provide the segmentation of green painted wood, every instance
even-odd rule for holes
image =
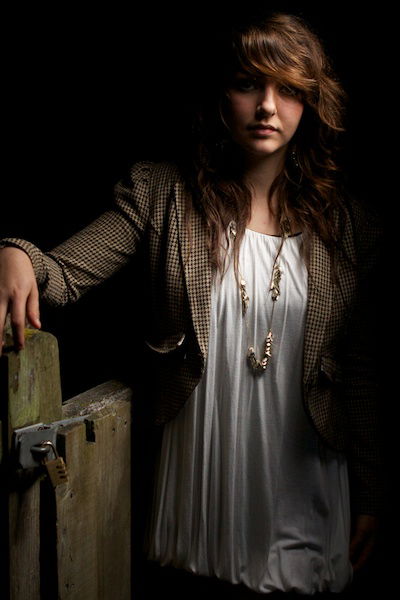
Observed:
[[[40,523],[39,519],[40,497],[40,484],[37,480],[32,486],[20,493],[16,492],[9,493],[9,560],[10,600],[40,600],[40,565],[39,561]]]

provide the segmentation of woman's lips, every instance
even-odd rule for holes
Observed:
[[[251,131],[261,136],[268,136],[277,132],[277,130],[272,128],[258,127],[260,128],[252,128]]]
[[[278,130],[272,125],[264,125],[256,124],[258,125],[253,125],[249,127],[250,131],[252,131],[258,135],[260,135],[264,137],[273,134],[271,133],[276,133]]]

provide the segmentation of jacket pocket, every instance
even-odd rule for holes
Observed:
[[[187,349],[187,340],[186,333],[182,332],[176,335],[160,340],[153,340],[145,339],[145,351],[151,362],[156,366],[172,367],[181,361],[186,359]]]
[[[146,339],[144,340],[147,347],[151,350],[157,353],[163,354],[167,354],[181,348],[183,346],[186,336],[186,332],[181,332],[177,334],[170,336],[162,340],[152,340]]]

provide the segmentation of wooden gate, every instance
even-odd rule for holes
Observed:
[[[25,349],[17,353],[12,350],[10,334],[6,334],[6,347],[0,361],[1,477],[1,582],[0,597],[5,600],[67,600],[129,600],[131,596],[131,389],[119,381],[109,381],[62,403],[57,339],[48,333],[27,328]],[[39,423],[50,424],[68,419],[68,423],[57,426],[56,448],[67,464],[68,480],[54,488],[40,466],[21,470],[15,443],[15,430]],[[42,433],[46,440],[46,428]]]

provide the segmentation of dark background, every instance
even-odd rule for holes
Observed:
[[[136,160],[174,157],[194,88],[193,77],[202,60],[210,33],[233,17],[229,3],[193,4],[183,8],[170,4],[129,7],[111,2],[91,10],[70,3],[51,7],[16,7],[4,23],[7,35],[3,89],[6,157],[3,161],[3,191],[0,236],[25,237],[46,251],[82,227],[111,203],[114,185]],[[393,285],[397,275],[393,256],[397,225],[396,189],[397,149],[393,144],[398,108],[393,76],[395,59],[389,12],[381,2],[379,11],[350,11],[346,5],[320,3],[321,8],[312,11],[304,4],[247,2],[243,14],[265,6],[302,15],[321,37],[349,97],[344,159],[350,188],[366,203],[377,210],[385,222],[387,256],[376,291],[379,319],[371,324],[371,344],[375,344],[382,375],[382,396],[385,408],[387,438],[388,472],[392,470],[395,435],[390,373],[396,372],[388,351],[395,312]],[[42,328],[55,334],[59,341],[64,399],[113,377],[134,372],[143,320],[140,313],[140,285],[133,277],[134,263],[75,305],[60,309],[42,308]],[[371,568],[363,575],[366,590],[394,590],[394,543],[391,538],[394,503],[389,494],[382,541]]]

